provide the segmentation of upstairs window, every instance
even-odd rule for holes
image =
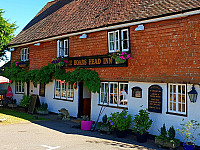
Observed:
[[[29,59],[29,49],[27,48],[22,48],[21,51],[21,61],[28,61]]]
[[[109,53],[118,52],[123,51],[121,52],[125,52],[129,51],[129,31],[128,29],[125,29],[121,30],[117,30],[108,32],[108,45]]]
[[[68,57],[68,48],[69,50],[68,46],[69,44],[68,43],[68,39],[64,39],[66,40],[58,40],[57,43],[57,57]]]

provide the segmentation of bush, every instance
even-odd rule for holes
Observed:
[[[120,113],[119,112],[113,113],[111,113],[111,117],[109,117],[109,120],[108,118],[110,124],[112,127],[113,128],[118,129],[116,130],[123,131],[129,129],[130,126],[132,122],[132,115],[127,113],[129,112],[125,109]]]
[[[43,102],[41,106],[38,108],[37,107],[37,111],[48,111],[47,108],[48,108],[48,104]]]
[[[150,128],[153,121],[149,118],[149,114],[151,113],[147,112],[147,109],[140,109],[139,112],[139,114],[135,115],[135,117],[133,121],[135,124],[135,126],[133,128],[133,132],[135,132],[141,135],[146,134],[149,129]]]
[[[25,107],[23,108],[28,108],[29,106],[30,100],[31,98],[32,97],[24,94],[23,97],[20,102],[20,106]]]

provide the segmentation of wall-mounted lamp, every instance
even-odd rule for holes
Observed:
[[[139,31],[144,30],[144,25],[142,23],[140,26],[139,24],[137,28],[135,28],[135,31]]]
[[[36,43],[35,42],[34,46],[40,46],[40,42]]]
[[[81,39],[87,38],[87,34],[83,34],[78,38]]]
[[[194,84],[192,87],[192,90],[188,92],[189,97],[191,102],[194,103],[196,102],[198,93],[197,92],[195,89]]]

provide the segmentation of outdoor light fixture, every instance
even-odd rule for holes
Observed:
[[[140,26],[139,24],[137,28],[135,28],[135,31],[139,31],[144,30],[144,25],[142,23]]]
[[[35,42],[34,46],[40,46],[40,42],[36,43]]]
[[[188,92],[189,97],[191,102],[194,103],[196,102],[198,93],[197,92],[195,89],[194,84],[192,87],[192,90]]]
[[[87,38],[87,34],[83,34],[78,38],[81,39]]]

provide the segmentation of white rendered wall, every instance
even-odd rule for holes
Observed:
[[[187,117],[179,116],[178,115],[166,114],[167,110],[167,83],[151,83],[133,82],[129,82],[128,106],[128,112],[134,117],[135,114],[138,114],[138,112],[141,108],[140,106],[144,105],[143,106],[142,108],[148,108],[148,88],[152,85],[157,85],[161,86],[163,91],[162,94],[163,95],[162,100],[162,113],[163,114],[159,113],[150,112],[150,117],[153,121],[152,125],[149,131],[150,134],[155,135],[159,135],[159,133],[158,129],[160,129],[165,122],[165,124],[168,129],[173,125],[175,129],[176,130],[177,128],[181,128],[180,124],[183,123],[181,119],[185,119],[185,123],[188,120],[197,120],[200,124],[200,89],[198,85],[195,86],[195,88],[199,94],[196,103],[191,103],[188,96],[187,97]],[[94,122],[97,119],[101,106],[98,106],[99,96],[100,95],[96,93],[92,93],[92,101],[91,118]],[[132,97],[132,93],[131,89],[136,86],[141,87],[142,91],[142,98],[138,98]],[[122,109],[113,108],[109,107],[106,107],[105,110],[101,116],[99,120],[100,122],[103,115],[106,114],[110,117],[110,113],[119,111],[121,113]],[[179,140],[183,141],[183,137],[180,136],[177,131],[176,132],[176,138],[181,139]],[[200,137],[196,136],[197,137],[197,141],[195,143],[196,145],[200,145]],[[187,91],[188,93],[191,89],[192,85],[187,85]],[[200,130],[197,130],[197,133],[200,133]]]

